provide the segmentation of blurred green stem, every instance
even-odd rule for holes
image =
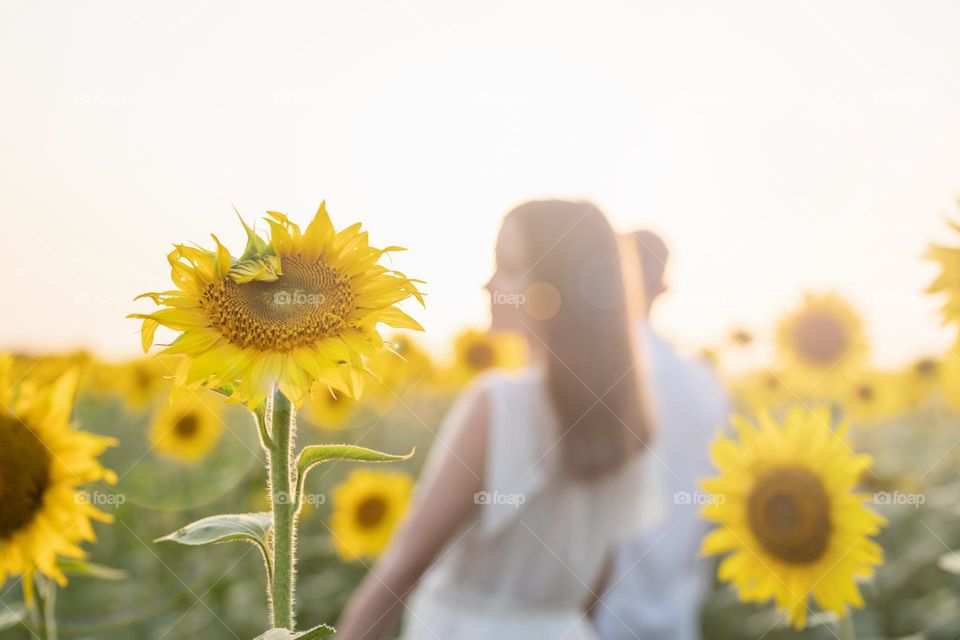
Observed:
[[[272,442],[269,453],[271,496],[274,520],[273,535],[273,577],[271,586],[272,628],[294,629],[294,566],[295,554],[294,541],[295,537],[294,524],[295,508],[292,489],[291,470],[295,431],[295,417],[289,401],[279,390],[274,391],[270,433]]]
[[[855,630],[853,622],[852,615],[848,614],[838,620],[837,625],[838,636],[840,640],[855,640]]]
[[[37,585],[42,605],[43,612],[45,636],[46,640],[57,640],[58,634],[55,612],[56,605],[57,585],[53,580],[38,575]]]

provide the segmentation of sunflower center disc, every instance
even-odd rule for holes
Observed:
[[[359,506],[357,510],[357,518],[359,523],[366,528],[373,528],[377,526],[385,515],[387,510],[386,502],[381,497],[371,497],[364,500]]]
[[[149,390],[154,381],[154,378],[151,371],[143,364],[138,364],[133,367],[133,376],[135,383],[136,389],[143,391]]]
[[[34,432],[25,426],[16,418],[9,416],[0,416],[0,540],[5,539],[31,521],[42,506],[45,492],[50,483],[51,460],[49,452]]]
[[[925,378],[932,377],[936,374],[938,369],[937,362],[931,359],[923,359],[916,363],[915,368],[916,373],[921,377]]]
[[[466,353],[466,359],[472,367],[479,370],[491,367],[495,361],[494,351],[490,345],[482,342],[478,342],[469,346]]]
[[[838,318],[828,314],[813,312],[804,315],[796,323],[794,336],[800,353],[808,360],[821,365],[830,365],[844,354],[848,346],[848,338],[846,330]]]
[[[748,498],[748,522],[756,538],[769,553],[784,562],[796,564],[806,564],[814,562],[821,557],[827,548],[831,532],[830,501],[822,482],[816,475],[806,469],[786,467],[772,470],[758,478]]]
[[[212,324],[231,342],[243,347],[253,347],[266,351],[287,351],[297,347],[311,345],[323,338],[337,335],[342,331],[346,319],[355,308],[355,301],[348,277],[321,263],[292,256],[282,257],[281,266],[283,273],[275,282],[257,281],[238,283],[229,278],[209,286],[202,299],[202,305]]]
[[[177,436],[183,439],[188,439],[194,436],[199,430],[199,421],[197,416],[193,413],[187,413],[178,418],[174,426],[174,429]]]

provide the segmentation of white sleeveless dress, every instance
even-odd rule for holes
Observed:
[[[559,467],[562,446],[557,441],[557,428],[542,376],[530,368],[519,375],[492,372],[478,379],[456,404],[438,438],[448,443],[473,394],[487,390],[491,403],[488,449],[483,493],[478,494],[476,515],[454,536],[412,596],[404,619],[404,640],[596,640],[597,635],[584,612],[606,561],[617,544],[642,526],[646,473],[640,456],[607,477],[589,485],[566,478]],[[441,443],[435,446],[425,473],[430,474],[445,450]]]

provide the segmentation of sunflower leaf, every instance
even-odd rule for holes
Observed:
[[[79,577],[87,577],[105,580],[117,581],[126,579],[127,573],[124,571],[95,563],[82,559],[68,558],[62,557],[57,559],[58,568],[66,574]]]
[[[400,455],[390,454],[354,445],[336,444],[328,444],[324,445],[314,445],[305,447],[298,456],[297,467],[296,502],[298,506],[307,474],[312,467],[318,464],[334,460],[348,460],[371,463],[380,462],[392,462],[408,460],[415,454],[415,447],[407,455]]]
[[[312,629],[304,632],[296,632],[285,629],[276,628],[270,630],[254,639],[256,640],[318,640],[330,637],[336,632],[334,628],[327,625],[320,625]]]
[[[952,551],[942,554],[938,559],[938,567],[942,570],[955,575],[960,575],[960,552],[956,551]]]
[[[27,613],[25,607],[14,604],[6,607],[0,613],[0,631],[13,627],[23,622],[26,618]]]
[[[317,640],[330,637],[337,631],[331,626],[322,624],[296,636],[297,640]]]
[[[261,513],[237,514],[226,514],[211,516],[189,524],[166,536],[159,538],[155,542],[171,541],[190,546],[196,546],[240,540],[244,540],[265,544],[270,530],[273,525],[273,517],[271,513]]]
[[[153,542],[171,541],[190,546],[198,546],[236,541],[252,542],[258,546],[266,562],[268,574],[272,574],[272,565],[268,542],[268,537],[273,526],[273,516],[270,512],[242,514],[225,514],[212,516],[193,522],[166,536],[157,539]]]

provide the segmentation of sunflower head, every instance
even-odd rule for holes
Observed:
[[[929,249],[927,256],[939,266],[940,272],[928,289],[928,293],[939,294],[944,294],[946,298],[942,308],[944,321],[955,325],[960,324],[960,247],[932,244]],[[949,224],[953,231],[960,233],[960,223],[949,221]]]
[[[316,426],[324,429],[337,430],[347,427],[359,408],[360,404],[356,399],[326,388],[313,390],[304,405],[306,420]]]
[[[783,372],[770,369],[764,369],[746,375],[737,381],[733,388],[738,404],[753,411],[763,408],[768,408],[775,410],[797,400],[792,391],[792,386],[787,383]]]
[[[354,561],[364,557],[374,558],[380,555],[386,547],[395,528],[406,512],[413,484],[411,477],[403,473],[381,472],[364,469],[359,469],[352,472],[346,481],[335,489],[333,497],[334,505],[331,528],[338,554],[345,560]]]
[[[414,340],[408,334],[395,334],[385,343],[386,347],[377,358],[370,361],[369,366],[372,377],[369,387],[370,395],[383,406],[391,406],[410,392],[412,387],[422,389],[434,382],[434,366],[430,355]]]
[[[951,366],[948,361],[954,354],[948,354],[947,358],[943,360],[929,356],[924,356],[912,362],[902,374],[902,387],[905,395],[910,405],[915,406],[919,405],[930,399],[937,391],[949,394],[949,382],[956,365]]]
[[[882,549],[867,537],[877,533],[883,521],[864,506],[866,497],[853,492],[861,474],[871,465],[869,457],[852,453],[845,441],[846,425],[831,430],[829,411],[796,407],[787,413],[782,426],[761,413],[756,427],[738,416],[732,420],[740,439],[735,441],[721,436],[712,444],[711,455],[721,475],[703,483],[712,496],[702,515],[720,525],[704,539],[703,549],[706,554],[731,553],[720,564],[719,577],[734,584],[742,601],[760,602],[773,598],[795,626],[804,627],[810,595],[822,608],[844,615],[847,605],[863,606],[854,578],[872,575],[875,566],[882,562]]]
[[[90,520],[110,521],[109,517],[89,504],[78,488],[83,484],[97,481],[116,482],[116,475],[99,464],[97,457],[108,447],[116,444],[115,440],[77,431],[69,421],[79,374],[74,368],[50,383],[25,380],[16,389],[11,385],[9,373],[12,359],[7,356],[0,357],[0,500],[0,584],[8,576],[22,575],[29,581],[37,571],[64,585],[67,579],[55,563],[58,557],[82,558],[84,553],[79,544],[96,539]]]
[[[179,385],[216,387],[252,407],[260,405],[276,386],[298,407],[315,384],[355,397],[361,393],[366,363],[377,355],[383,344],[376,327],[380,323],[399,328],[423,330],[417,322],[394,305],[410,297],[424,301],[414,281],[377,263],[385,254],[402,248],[374,249],[358,223],[338,232],[333,228],[323,203],[311,223],[303,231],[283,214],[268,211],[269,237],[262,237],[244,223],[249,240],[241,256],[234,258],[214,235],[215,248],[209,250],[177,244],[168,257],[176,290],[142,295],[164,308],[151,314],[133,314],[143,321],[142,340],[145,351],[152,345],[155,330],[162,325],[180,333],[162,352],[186,356],[174,379]]]
[[[470,329],[457,336],[454,342],[454,363],[447,378],[455,385],[463,385],[479,374],[491,369],[499,369],[516,370],[526,363],[526,351],[522,338],[515,334],[499,333],[487,333]]]
[[[894,416],[904,409],[907,400],[902,377],[887,372],[877,371],[862,371],[850,377],[846,382],[840,398],[842,407],[854,423],[861,424],[874,422]]]
[[[862,322],[855,310],[842,298],[833,294],[807,294],[802,306],[784,318],[777,327],[777,346],[784,368],[814,380],[838,376],[842,372],[862,363],[867,351]]]
[[[223,430],[222,403],[210,392],[202,390],[184,390],[174,395],[171,400],[157,411],[150,426],[150,440],[154,450],[161,454],[178,461],[186,463],[196,463],[206,457],[218,443]]]
[[[739,328],[732,330],[729,337],[731,342],[734,346],[743,348],[748,347],[754,343],[755,337],[752,332],[744,328]]]

